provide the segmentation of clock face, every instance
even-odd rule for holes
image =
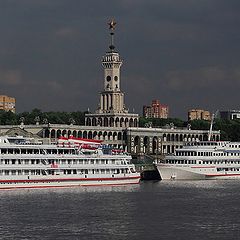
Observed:
[[[106,79],[108,82],[111,81],[111,77],[109,76],[107,76]]]
[[[116,75],[114,78],[115,81],[118,81],[118,77]]]

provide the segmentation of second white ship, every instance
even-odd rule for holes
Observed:
[[[164,159],[156,163],[158,169],[162,180],[169,180],[173,179],[184,180],[217,179],[231,179],[240,178],[240,142],[229,142],[221,141],[217,142],[213,141],[207,141],[205,142],[192,142],[188,143],[181,148],[176,150],[175,154],[166,156]]]

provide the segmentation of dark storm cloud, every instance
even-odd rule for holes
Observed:
[[[238,95],[240,71],[239,43],[240,37],[239,27],[240,19],[240,2],[232,0],[228,1],[218,0],[206,1],[184,0],[153,0],[149,1],[135,0],[112,1],[44,0],[1,0],[0,5],[0,93],[15,96],[17,100],[17,108],[19,112],[32,109],[36,107],[46,111],[57,110],[68,111],[85,110],[89,107],[94,112],[99,100],[99,93],[103,87],[103,70],[101,66],[101,57],[105,52],[109,43],[109,37],[106,22],[113,17],[117,20],[116,45],[124,61],[122,69],[121,88],[125,92],[126,104],[130,110],[134,109],[140,113],[143,104],[149,104],[152,99],[156,98],[170,106],[171,115],[185,118],[188,109],[197,107],[211,110],[222,109],[240,109]]]

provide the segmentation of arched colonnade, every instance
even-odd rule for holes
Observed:
[[[131,136],[130,139],[130,149],[131,153],[136,154],[167,154],[174,153],[176,148],[181,148],[184,142],[199,141],[206,141],[208,140],[208,136],[205,132],[205,134],[188,134],[180,133],[182,134],[176,133],[165,133],[161,135],[145,136],[139,135]],[[213,142],[214,141],[219,141],[220,139],[220,135],[215,133],[212,137]]]
[[[112,127],[125,127],[123,128],[132,127],[138,127],[138,118],[120,117],[87,117],[85,120],[85,125],[88,126],[95,126]]]
[[[55,140],[62,136],[63,137],[67,137],[67,138],[71,136],[78,138],[82,138],[99,140],[108,141],[125,141],[126,139],[126,132],[124,131],[108,131],[80,130],[60,129],[45,129],[43,135],[44,138],[50,138],[53,140]]]

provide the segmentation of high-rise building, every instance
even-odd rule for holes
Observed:
[[[161,104],[159,100],[152,100],[152,102],[150,106],[143,106],[143,116],[147,118],[168,118],[169,111],[169,107],[166,105]]]
[[[188,119],[189,121],[194,120],[205,120],[209,121],[211,120],[211,116],[210,112],[202,109],[192,109],[188,111]]]
[[[124,94],[120,88],[120,69],[123,63],[118,52],[115,49],[114,42],[113,44],[114,31],[116,23],[112,20],[109,24],[110,33],[111,41],[109,49],[106,53],[102,58],[102,65],[104,69],[104,88],[100,95],[100,101],[99,106],[95,113],[86,114],[85,119],[85,125],[90,126],[98,126],[121,127],[137,127],[138,125],[139,118],[138,114],[129,113],[124,103]]]
[[[15,112],[15,102],[16,104],[15,98],[4,95],[0,95],[0,110],[9,111],[13,112],[14,114]]]

